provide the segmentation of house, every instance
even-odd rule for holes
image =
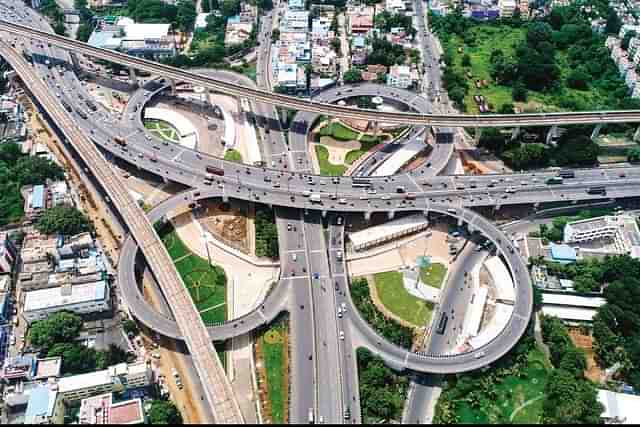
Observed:
[[[517,6],[516,5],[516,0],[499,0],[498,2],[498,6],[500,13],[500,17],[504,18],[508,18],[512,16]]]
[[[349,8],[347,12],[349,34],[356,35],[366,35],[373,29],[374,25],[373,19],[374,13],[374,8],[369,6],[362,6],[358,7]]]
[[[389,72],[387,75],[387,85],[392,87],[406,89],[410,87],[414,82],[417,78],[415,71],[412,71],[409,66],[403,65],[394,65],[389,68]]]
[[[394,13],[398,13],[403,12],[406,10],[406,5],[404,0],[386,0],[385,5],[385,9],[390,12]]]
[[[15,246],[12,240],[9,238],[7,233],[0,233],[0,274],[9,273],[13,272],[13,267],[18,255],[18,251]]]
[[[113,393],[106,393],[100,395],[89,397],[81,400],[79,415],[79,420],[80,424],[142,424],[145,420],[141,398],[132,399],[116,403],[113,402]]]

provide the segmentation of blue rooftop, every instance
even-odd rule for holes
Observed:
[[[363,48],[365,45],[365,38],[361,36],[356,36],[358,37],[354,37],[353,41],[354,45],[354,47],[359,48]]]
[[[574,248],[570,246],[562,244],[553,244],[553,242],[550,246],[551,251],[551,255],[554,261],[562,262],[566,263],[571,262],[575,262],[577,258],[577,254]]]
[[[50,396],[51,392],[47,386],[40,386],[31,391],[25,414],[25,423],[31,424],[36,421],[35,417],[42,416],[48,416],[51,407],[50,402]]]
[[[296,9],[294,8],[300,9],[304,8],[304,0],[289,0],[288,3],[288,8],[291,9]]]
[[[44,185],[37,185],[33,187],[32,202],[32,207],[35,209],[39,209],[44,208]]]
[[[238,15],[234,15],[236,16],[232,16],[227,19],[227,24],[236,24],[240,23],[240,16]]]

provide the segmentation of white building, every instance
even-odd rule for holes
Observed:
[[[60,286],[24,292],[23,317],[28,323],[46,318],[49,314],[64,310],[68,310],[79,314],[105,311],[110,308],[110,297],[109,286],[105,281],[94,282],[74,285],[66,284]]]
[[[498,1],[498,5],[500,12],[500,17],[505,17],[507,18],[512,16],[516,8],[516,0],[500,0]]]
[[[634,217],[627,215],[617,215],[613,216],[605,216],[567,223],[564,229],[564,242],[568,244],[582,244],[597,241],[607,240],[613,243],[604,248],[592,249],[588,247],[580,247],[580,252],[601,252],[605,251],[614,254],[628,254],[635,258],[640,257],[640,231]]]
[[[212,13],[198,13],[197,17],[196,15],[196,20],[194,25],[194,29],[201,29],[206,28],[207,24],[207,17]]]
[[[131,364],[123,363],[111,366],[105,370],[67,377],[60,378],[58,381],[58,391],[61,398],[68,402],[76,401],[103,393],[120,392],[129,388],[145,387],[151,384],[153,377],[152,371],[149,365],[144,362]]]
[[[88,40],[88,44],[96,47],[108,49],[119,50],[131,55],[144,57],[145,56],[151,56],[156,59],[170,57],[176,54],[175,39],[169,32],[171,24],[154,24],[136,23],[131,18],[125,17],[117,17],[114,19],[110,18],[99,21],[95,29]]]
[[[389,68],[389,72],[387,75],[387,85],[398,88],[406,89],[410,87],[416,78],[415,73],[411,71],[410,67],[405,65],[394,65]]]
[[[406,9],[405,1],[403,0],[386,0],[385,7],[386,10],[390,12],[397,13],[404,12]]]
[[[598,392],[598,400],[605,408],[601,416],[604,422],[608,424],[640,424],[640,396],[614,392],[601,389]]]
[[[564,294],[555,294],[546,292],[542,294],[543,297],[542,312],[545,316],[554,316],[568,322],[591,322],[596,313],[598,308],[606,303],[605,299],[601,297],[592,297]]]

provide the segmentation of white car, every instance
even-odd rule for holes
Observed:
[[[339,334],[339,338],[340,340],[344,340],[345,338],[345,336],[344,331],[340,331]]]

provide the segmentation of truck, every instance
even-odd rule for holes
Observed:
[[[405,193],[406,191],[405,187],[403,186],[397,186],[396,189],[396,193]]]
[[[446,327],[447,321],[448,323],[448,318],[447,314],[443,312],[438,322],[436,333],[440,335],[444,334],[444,331]]]
[[[115,142],[121,146],[123,147],[127,145],[126,141],[123,138],[119,136],[115,136],[114,138],[114,142]]]
[[[405,199],[410,200],[415,200],[416,198],[416,193],[410,192],[405,194]]]
[[[562,184],[563,183],[563,179],[561,176],[557,176],[555,177],[551,177],[547,179],[546,179],[545,183],[548,185]]]
[[[205,171],[214,175],[223,176],[224,176],[224,170],[220,168],[208,165],[208,166],[205,167]]]
[[[310,197],[310,201],[313,203],[321,203],[321,198],[320,194],[315,193],[317,194],[312,194]]]
[[[372,185],[371,184],[370,180],[356,177],[352,179],[352,187],[369,187]]]

